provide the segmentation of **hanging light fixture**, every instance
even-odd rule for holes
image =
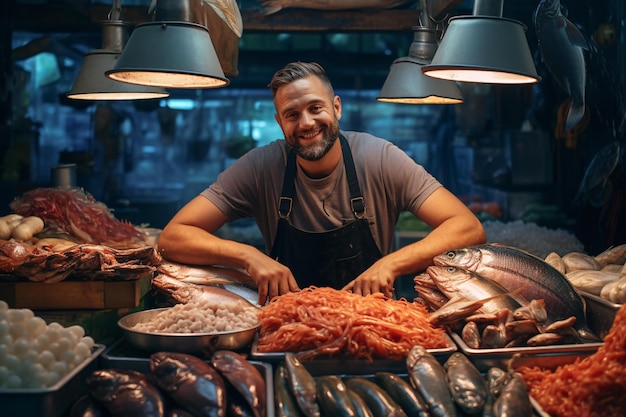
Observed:
[[[473,16],[461,16],[451,18],[440,45],[430,64],[422,68],[423,73],[429,77],[466,82],[504,84],[525,84],[538,82],[541,78],[537,74],[525,34],[526,27],[518,21],[502,18],[503,0],[474,0]]]
[[[112,69],[117,61],[128,38],[128,25],[120,20],[121,0],[115,0],[107,21],[103,22],[102,37],[102,49],[93,50],[86,53],[80,70],[67,98],[78,100],[124,100],[155,99],[168,97],[169,93],[162,88],[134,85],[115,81],[105,76],[105,71]]]
[[[225,76],[213,46],[207,27],[192,22],[193,7],[190,2],[199,0],[157,0],[155,12],[155,21],[138,25],[133,31],[129,40],[114,68],[106,72],[106,76],[114,80],[134,84],[175,88],[213,88],[227,86],[230,82]]]
[[[421,0],[420,25],[412,27],[414,37],[409,49],[408,55],[394,60],[377,100],[383,102],[414,104],[457,104],[463,102],[461,92],[454,81],[442,80],[425,76],[422,72],[422,67],[430,62],[437,48],[439,36],[437,30],[432,26],[426,0]]]

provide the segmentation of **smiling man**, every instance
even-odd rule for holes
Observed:
[[[276,72],[269,85],[273,95],[277,121],[285,138],[251,150],[219,175],[216,181],[179,211],[161,233],[158,243],[160,254],[170,261],[198,265],[224,265],[246,270],[257,284],[260,305],[275,296],[313,285],[344,289],[363,295],[381,292],[390,297],[394,290],[394,282],[400,276],[419,272],[432,263],[433,257],[448,250],[485,242],[485,231],[476,216],[422,167],[391,142],[362,132],[341,131],[339,125],[342,113],[342,105],[322,67],[315,63],[293,62]],[[221,238],[213,234],[224,224],[245,217],[254,218],[264,238],[267,250],[263,252],[247,244]],[[401,211],[409,211],[433,228],[425,238],[392,252],[395,226]]]

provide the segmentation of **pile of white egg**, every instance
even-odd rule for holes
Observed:
[[[13,389],[20,388],[39,389],[53,386],[77,366],[85,361],[91,354],[95,341],[90,337],[85,335],[84,329],[77,325],[65,327],[58,323],[54,322],[47,324],[44,319],[35,315],[31,309],[11,309],[6,302],[0,300],[0,389]]]

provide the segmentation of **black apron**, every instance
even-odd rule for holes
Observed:
[[[292,226],[287,219],[291,212],[294,193],[294,182],[296,174],[296,156],[293,150],[289,151],[283,182],[282,196],[279,201],[279,218],[275,239],[270,256],[290,268],[301,289],[311,285],[324,286],[340,289],[354,279],[383,256],[372,236],[368,220],[364,217],[365,211],[364,201],[360,189],[351,152],[346,139],[341,134],[339,138],[342,149],[343,159],[350,191],[350,201],[355,220],[333,230],[325,232],[307,232]]]

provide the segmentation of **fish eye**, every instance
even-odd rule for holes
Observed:
[[[456,271],[456,268],[452,266],[448,266],[447,270],[448,272],[452,272]]]
[[[450,251],[446,253],[446,256],[451,259],[454,258],[455,255],[454,252]]]

